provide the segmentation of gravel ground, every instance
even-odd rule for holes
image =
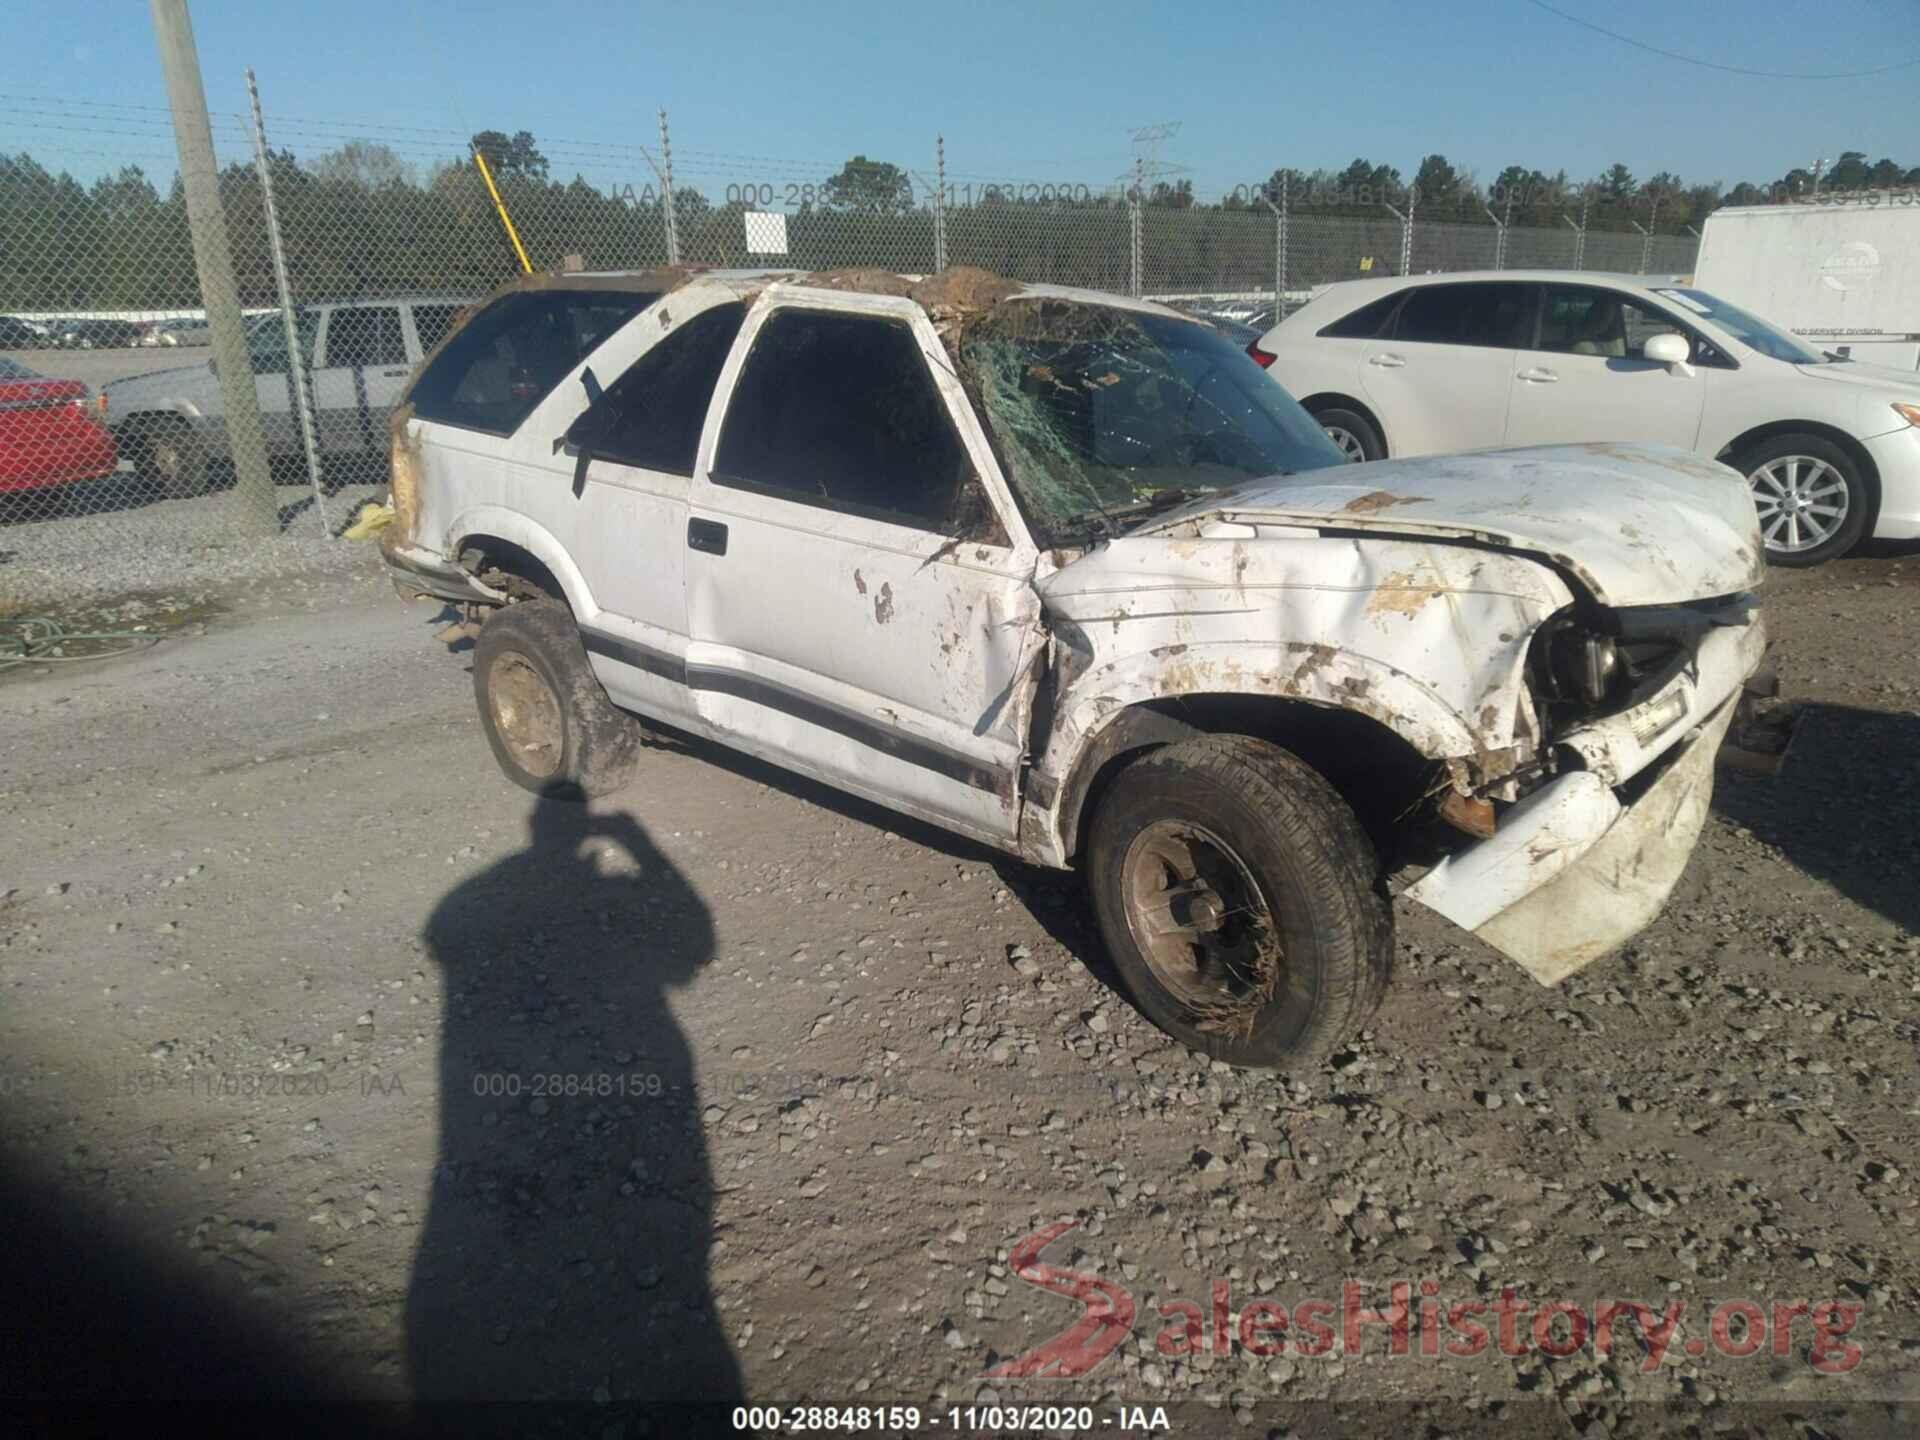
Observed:
[[[332,538],[365,500],[384,498],[386,485],[348,485],[327,497],[324,525],[310,490],[283,485],[278,492],[281,535],[263,538],[250,534],[238,495],[223,489],[194,499],[154,500],[124,472],[89,486],[85,496],[69,500],[76,512],[51,519],[23,519],[0,525],[0,613],[27,608],[43,609],[137,592],[159,592],[186,587],[217,587],[302,573],[347,573],[365,565],[364,546]]]
[[[1774,578],[1767,601],[1795,741],[1777,777],[1722,771],[1714,818],[1671,906],[1636,944],[1549,990],[1432,915],[1401,908],[1397,980],[1371,1030],[1321,1069],[1234,1073],[1166,1041],[1113,992],[1077,887],[706,746],[652,748],[630,790],[590,808],[536,806],[497,774],[476,725],[466,656],[437,644],[431,607],[401,605],[360,550],[340,549],[346,569],[215,595],[147,654],[0,678],[0,797],[16,818],[0,903],[0,1171],[12,1281],[0,1352],[45,1383],[175,1395],[211,1372],[227,1387],[370,1397],[543,1398],[581,1406],[566,1428],[616,1434],[625,1402],[729,1393],[763,1402],[1093,1404],[1096,1429],[1120,1401],[1166,1405],[1174,1434],[1588,1432],[1911,1434],[1920,1393],[1920,1198],[1913,1147],[1920,1048],[1920,557],[1877,557]],[[1517,1346],[1394,1357],[1385,1327],[1316,1355],[1304,1304],[1387,1306],[1396,1279],[1446,1307],[1522,1303]],[[1115,1352],[1079,1379],[987,1377],[1076,1319],[1071,1282],[1023,1279],[1011,1251],[1042,1226],[1071,1221],[1044,1256],[1131,1300],[1135,1318]],[[1537,1306],[1615,1300],[1678,1317],[1656,1359],[1622,1320],[1610,1354],[1527,1345]],[[1233,1336],[1263,1300],[1294,1317],[1283,1352],[1264,1356]],[[1752,1301],[1763,1325],[1748,1356],[1744,1318],[1713,1330],[1715,1307]],[[1824,1337],[1796,1302],[1831,1303]]]

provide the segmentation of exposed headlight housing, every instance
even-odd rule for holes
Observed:
[[[1610,695],[1620,671],[1620,659],[1617,645],[1613,638],[1576,627],[1569,627],[1556,634],[1550,643],[1549,662],[1556,688],[1562,697],[1592,705],[1602,704]]]

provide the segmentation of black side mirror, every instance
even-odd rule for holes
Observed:
[[[572,485],[573,494],[577,498],[583,493],[588,465],[595,456],[605,431],[607,415],[603,409],[589,408],[574,420],[565,433],[563,444],[575,453],[576,460]]]
[[[576,452],[576,462],[571,492],[577,498],[583,493],[587,469],[598,448],[607,426],[608,412],[599,403],[604,392],[590,366],[584,370],[581,379],[589,399],[589,406],[568,427],[562,443]]]

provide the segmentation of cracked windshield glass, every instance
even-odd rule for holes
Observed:
[[[1045,544],[1116,532],[1150,513],[1232,487],[1250,478],[1290,474],[1345,463],[1342,454],[1292,398],[1227,339],[1199,324],[1153,313],[1040,299],[1002,304],[961,342],[962,363],[1024,510]]]

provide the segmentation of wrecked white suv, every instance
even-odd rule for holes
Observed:
[[[612,792],[634,772],[644,721],[711,738],[1039,864],[1083,869],[1107,946],[1139,1009],[1179,1040],[1235,1064],[1300,1063],[1348,1039],[1382,995],[1393,953],[1389,879],[1552,984],[1645,927],[1673,886],[1705,820],[1715,752],[1765,645],[1752,594],[1764,571],[1754,507],[1737,472],[1677,450],[1604,444],[1385,462],[1356,471],[1289,396],[1225,337],[1162,306],[957,270],[917,281],[878,272],[533,276],[482,305],[430,358],[395,417],[391,521],[382,546],[403,593],[437,596],[482,614],[473,670],[482,722],[502,769],[534,793],[580,797]]]

